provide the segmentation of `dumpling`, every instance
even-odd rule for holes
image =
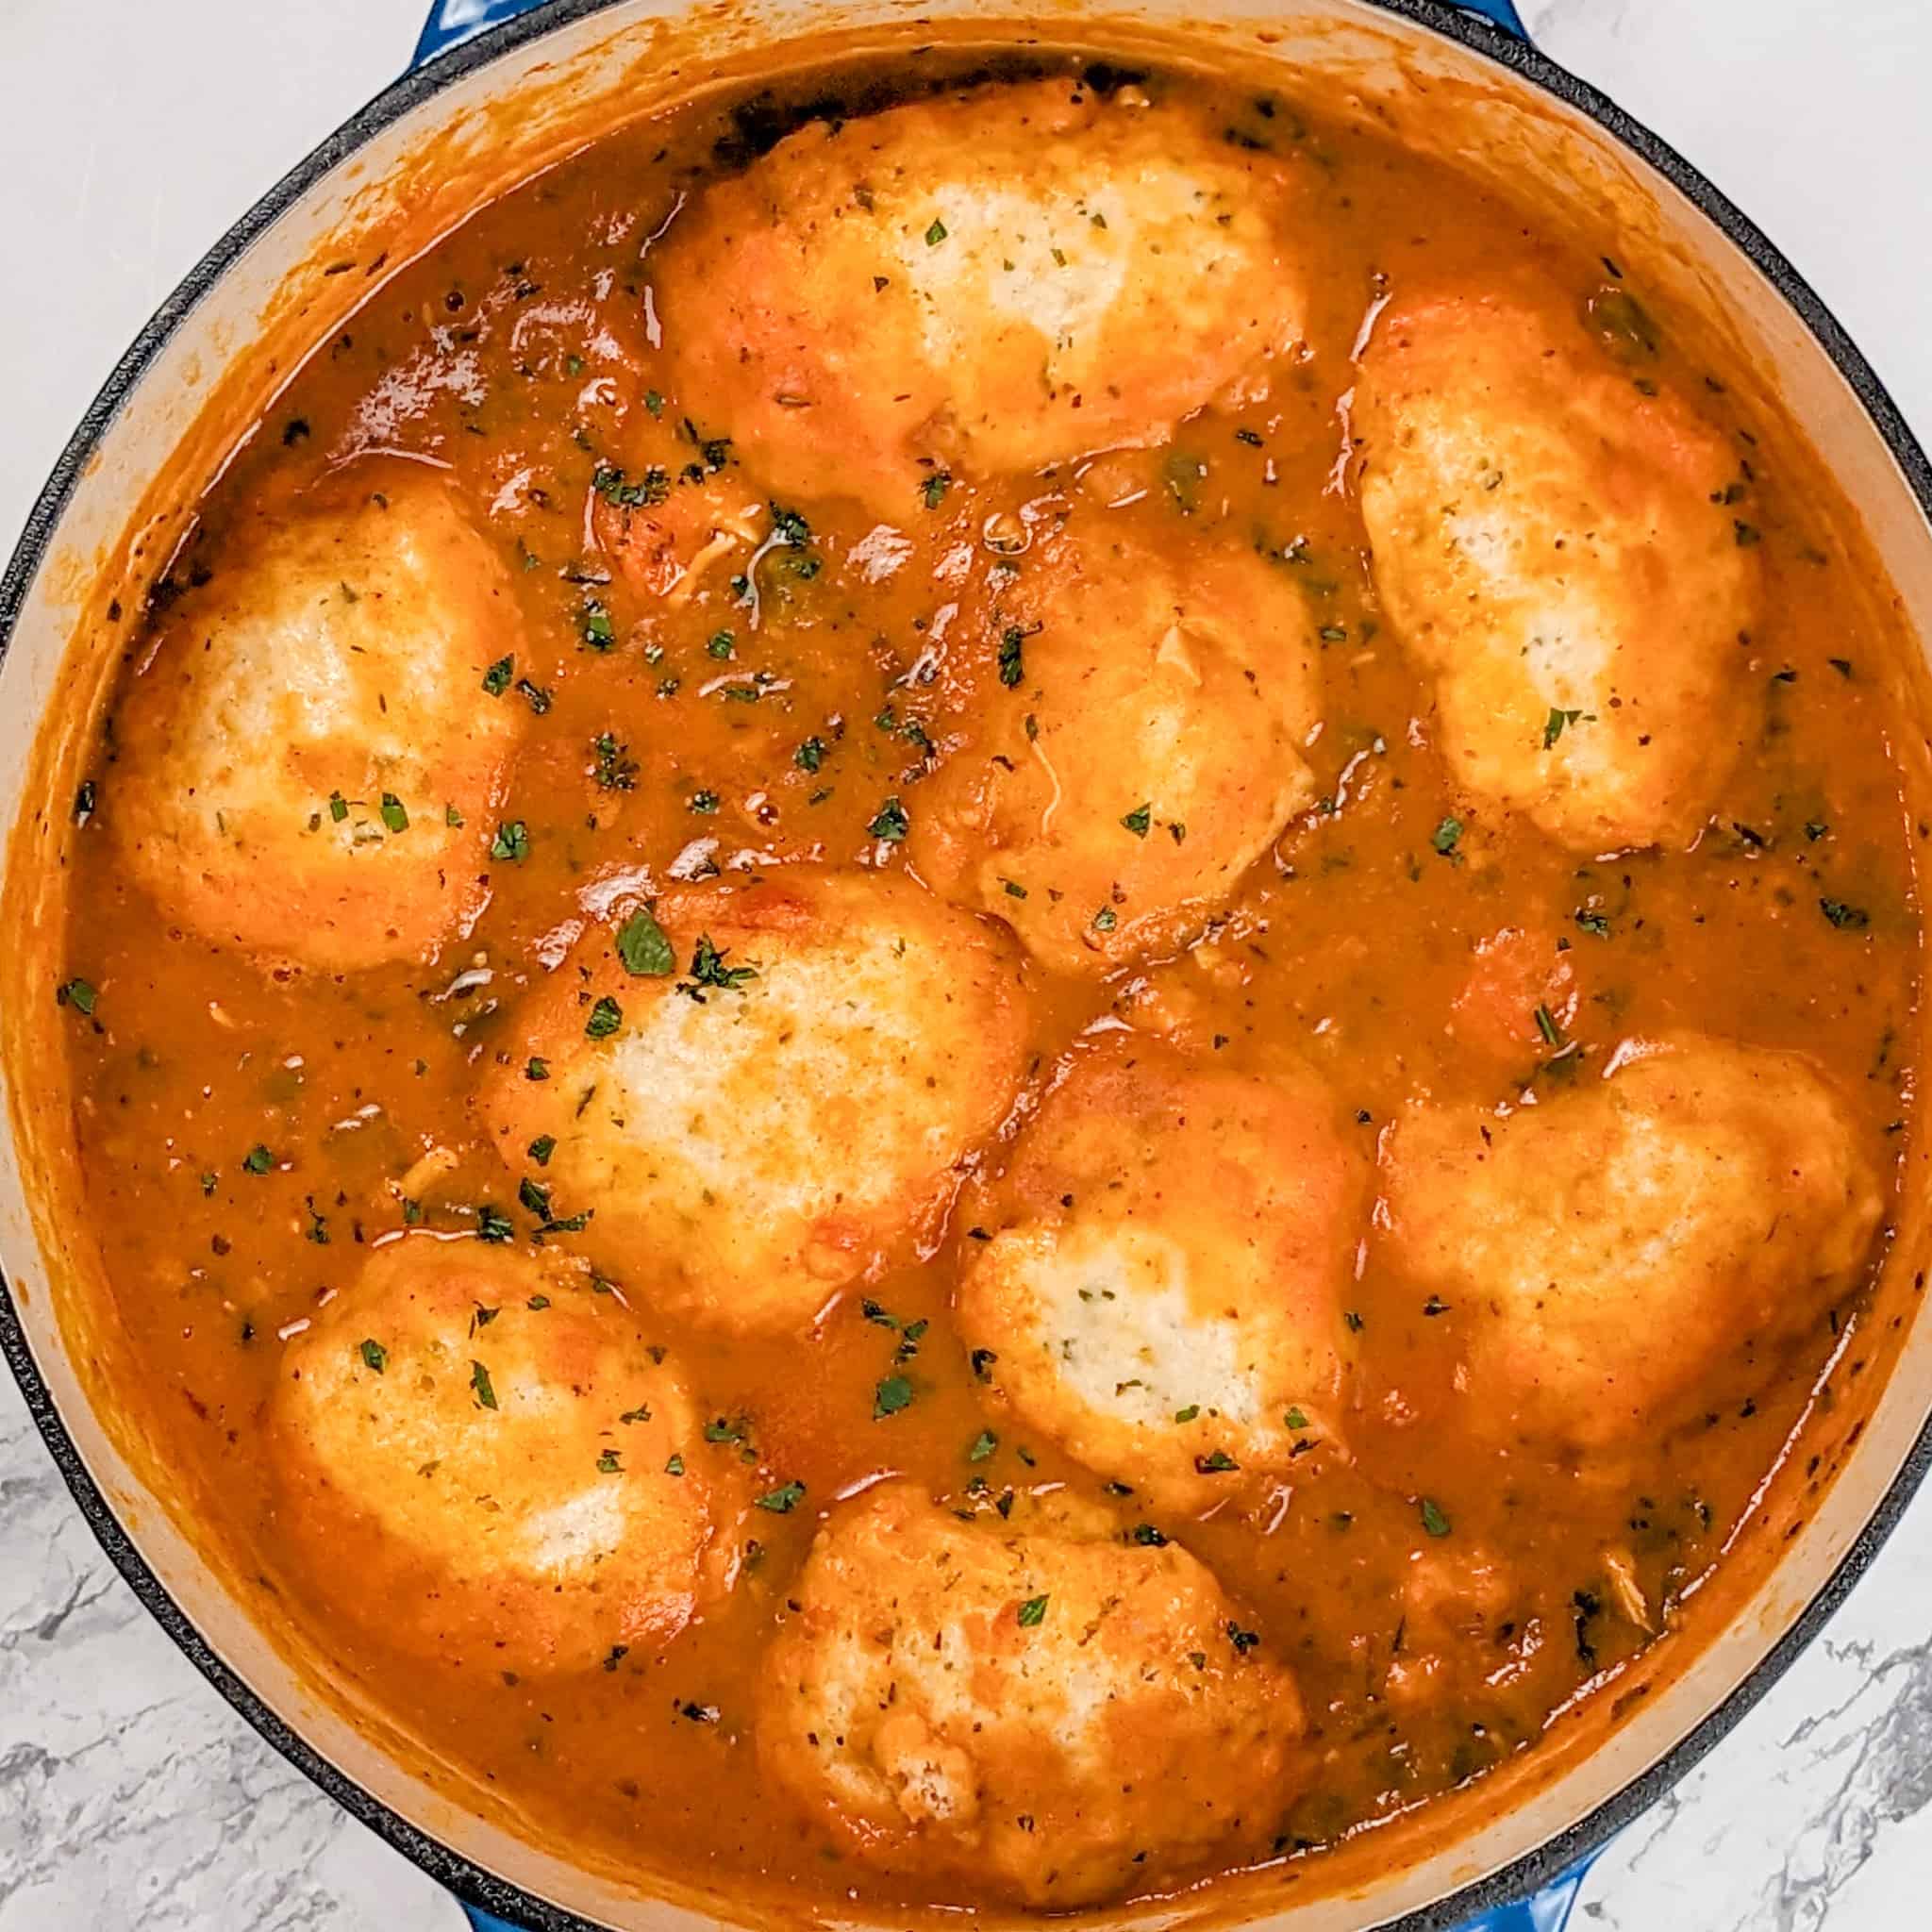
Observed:
[[[1742,745],[1749,678],[1740,642],[1754,622],[1759,586],[1750,526],[1728,503],[1740,468],[1725,439],[1668,387],[1638,384],[1551,286],[1524,281],[1497,292],[1439,294],[1398,303],[1382,315],[1362,362],[1352,414],[1362,455],[1360,500],[1379,597],[1409,652],[1437,679],[1439,741],[1458,780],[1474,792],[1529,817],[1559,842],[1587,852],[1688,841],[1708,811]]]
[[[120,760],[102,795],[106,817],[133,872],[170,913],[210,940],[233,943],[266,961],[343,972],[427,956],[481,904],[492,815],[519,739],[519,709],[485,688],[491,665],[518,650],[520,624],[506,571],[441,482],[385,473],[380,488],[303,508],[218,559],[211,579],[166,610],[115,726]]]
[[[1092,975],[1185,943],[1233,896],[1243,875],[1316,791],[1307,750],[1320,716],[1317,647],[1302,595],[1272,566],[1250,553],[1200,549],[1176,558],[1100,528],[1050,539],[987,606],[977,709],[961,743],[922,791],[909,849],[923,874],[941,891],[1005,918],[1041,962],[1060,973]]]
[[[704,1593],[716,1500],[697,1452],[702,1427],[679,1374],[645,1339],[624,1306],[549,1256],[418,1232],[375,1251],[355,1285],[330,1301],[288,1347],[273,1402],[270,1441],[287,1520],[320,1587],[388,1643],[423,1658],[533,1673],[590,1669],[619,1647],[664,1643],[681,1632]]]
[[[966,1873],[1033,1907],[1071,1907],[1157,1887],[1211,1858],[1261,1849],[1301,1781],[1302,1709],[1292,1677],[1241,1619],[1208,1570],[1176,1545],[1136,1547],[1108,1526],[963,1523],[908,1484],[889,1484],[844,1507],[819,1534],[761,1669],[757,1722],[760,1763],[842,1850],[868,1862],[931,1874]]]
[[[1273,156],[1231,143],[1219,125],[1191,107],[1124,92],[1109,98],[1071,78],[953,93],[855,119],[809,123],[734,178],[711,187],[654,258],[675,393],[705,421],[716,414],[779,491],[854,497],[892,520],[914,513],[923,479],[942,468],[980,477],[1033,469],[1088,450],[1162,441],[1178,420],[1301,341],[1305,291],[1290,242],[1302,199],[1292,167]]]
[[[586,1239],[614,1274],[635,1255],[652,1257],[654,1299],[695,1320],[730,1330],[805,1328],[837,1291],[927,1224],[951,1197],[960,1159],[1003,1120],[1025,1069],[1027,1005],[1018,951],[997,926],[946,906],[902,877],[798,867],[743,884],[720,882],[666,892],[655,912],[579,949],[533,1000],[515,1054],[488,1085],[482,1108],[505,1160],[517,1167],[539,1138],[551,1141],[545,1178],[560,1206],[593,1214]]]
[[[1591,1450],[1636,1441],[1669,1421],[1713,1374],[1733,1379],[1768,1347],[1798,1330],[1857,1280],[1883,1208],[1877,1179],[1831,1086],[1799,1055],[1690,1036],[1624,1044],[1600,1074],[1585,1069],[1574,1089],[1503,1114],[1476,1106],[1422,1106],[1388,1130],[1382,1157],[1382,1259],[1444,1303],[1464,1353],[1462,1409],[1475,1433]]]
[[[1003,1172],[969,1194],[957,1313],[965,1341],[994,1357],[983,1370],[1027,1424],[1055,1438],[1089,1467],[1179,1507],[1224,1501],[1248,1476],[1283,1472],[1299,1457],[1338,1442],[1348,1352],[1344,1303],[1367,1203],[1367,1155],[1350,1146],[1339,1109],[1315,1075],[1295,1068],[1261,1075],[1191,1065],[1163,1045],[1118,1035],[1077,1058],[1023,1132]]]

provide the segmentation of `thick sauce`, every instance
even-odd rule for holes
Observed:
[[[500,562],[522,626],[512,663],[471,701],[527,715],[473,924],[431,959],[332,973],[212,942],[129,874],[115,823],[139,741],[112,713],[83,797],[65,985],[87,1192],[121,1316],[144,1369],[137,1401],[284,1611],[324,1625],[339,1666],[434,1749],[495,1785],[547,1840],[614,1862],[891,1904],[974,1901],[972,1879],[836,1853],[810,1807],[774,1782],[755,1745],[754,1676],[824,1512],[884,1471],[974,1511],[1061,1484],[1200,1557],[1300,1687],[1307,1752],[1256,1855],[1296,1859],[1526,1750],[1562,1706],[1613,1677],[1717,1561],[1859,1301],[1856,1285],[1787,1309],[1776,1343],[1740,1335],[1655,1428],[1604,1449],[1469,1425],[1471,1310],[1391,1265],[1363,1218],[1345,1299],[1353,1387],[1338,1431],[1312,1425],[1286,1474],[1213,1500],[1121,1493],[1018,1417],[954,1324],[965,1211],[904,1236],[812,1325],[746,1335],[653,1308],[654,1257],[601,1244],[593,1208],[507,1165],[476,1104],[483,1082],[526,1064],[539,995],[573,950],[677,884],[811,861],[900,874],[926,858],[925,800],[1013,687],[959,670],[1059,538],[1097,530],[1169,565],[1228,544],[1280,573],[1318,645],[1309,794],[1202,929],[1109,973],[1029,967],[1022,1102],[969,1162],[994,1191],[1007,1146],[1075,1041],[1122,1023],[1215,1066],[1265,1074],[1290,1058],[1326,1082],[1361,1173],[1419,1099],[1522,1109],[1598,1076],[1622,1041],[1700,1033],[1802,1054],[1829,1073],[1853,1155],[1890,1188],[1907,1138],[1918,932],[1909,813],[1889,748],[1903,649],[1853,584],[1818,479],[1692,351],[1692,324],[1647,314],[1612,262],[1577,251],[1437,166],[1281,102],[1146,75],[1136,84],[1224,122],[1233,152],[1283,156],[1298,185],[1307,350],[1183,422],[1170,442],[1014,476],[941,473],[889,516],[826,490],[773,491],[729,422],[698,415],[665,373],[680,335],[715,326],[703,294],[658,288],[655,262],[710,180],[764,152],[798,118],[773,99],[636,127],[509,195],[390,281],[301,371],[207,500],[153,615],[220,588],[227,562],[314,492],[384,491],[412,464],[441,472]],[[1444,761],[1431,684],[1397,641],[1371,576],[1346,413],[1365,329],[1416,285],[1501,286],[1529,264],[1559,285],[1638,387],[1673,389],[1736,454],[1736,536],[1762,575],[1760,615],[1726,658],[1746,747],[1693,836],[1596,858],[1465,788]],[[405,1226],[484,1239],[510,1236],[588,1258],[682,1373],[709,1425],[681,1453],[752,1500],[723,1525],[734,1577],[681,1634],[558,1674],[505,1669],[483,1646],[427,1665],[340,1599],[358,1551],[304,1540],[264,1432],[287,1347]],[[599,541],[660,443],[756,518],[756,540],[663,598]],[[1171,836],[1142,824],[1141,775],[1118,774],[1123,839]],[[877,105],[889,82],[830,75],[810,92]]]

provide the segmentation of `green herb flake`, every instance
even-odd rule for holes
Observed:
[[[909,1407],[914,1398],[912,1383],[904,1375],[894,1374],[882,1378],[876,1385],[873,1415],[875,1422],[898,1413]]]
[[[1561,1045],[1563,1039],[1562,1030],[1545,1005],[1540,1004],[1533,1010],[1533,1020],[1540,1034],[1545,1042],[1552,1046]]]
[[[1448,1517],[1432,1498],[1424,1497],[1420,1500],[1419,1512],[1424,1529],[1429,1537],[1437,1539],[1446,1538],[1451,1532],[1452,1525]]]
[[[1016,1616],[1019,1625],[1024,1628],[1037,1627],[1043,1622],[1050,1600],[1050,1595],[1042,1594],[1027,1599],[1017,1607]]]
[[[623,1022],[623,1012],[619,1002],[608,994],[599,998],[593,1006],[585,1024],[585,1037],[595,1041],[608,1038],[619,1029]]]
[[[597,1457],[596,1467],[600,1474],[618,1474],[623,1473],[619,1451],[606,1448]]]
[[[61,984],[57,990],[57,1004],[72,1007],[85,1017],[92,1017],[95,1009],[98,995],[96,988],[85,978],[74,977]]]
[[[937,246],[946,239],[948,232],[941,220],[936,215],[924,232],[924,242],[929,247]]]
[[[1020,685],[1024,677],[1024,631],[1018,626],[1007,626],[999,642],[997,662],[999,682],[1010,690]]]
[[[998,1438],[996,1433],[989,1429],[982,1429],[970,1445],[967,1454],[969,1461],[977,1462],[989,1459],[998,1448]]]
[[[1122,817],[1120,824],[1136,837],[1143,839],[1147,837],[1151,826],[1151,803],[1143,803]]]
[[[1201,1412],[1198,1404],[1191,1404],[1175,1411],[1174,1419],[1177,1424],[1185,1424],[1196,1420]]]
[[[1819,901],[1821,911],[1833,927],[1842,930],[1862,930],[1870,924],[1870,913],[1864,908],[1845,901],[1821,897]]]
[[[328,802],[328,808],[332,822],[339,824],[346,820],[349,812],[349,806],[340,791],[331,792]]]
[[[547,1166],[556,1146],[555,1137],[546,1134],[539,1137],[529,1143],[526,1151],[529,1158],[540,1166]]]
[[[1113,931],[1117,924],[1117,914],[1112,907],[1107,906],[1098,909],[1093,916],[1091,923],[1095,929],[1104,933]]]
[[[490,857],[496,861],[520,862],[528,858],[530,842],[525,822],[512,821],[498,826],[490,849]]]
[[[823,741],[816,736],[811,736],[802,742],[793,754],[793,763],[799,769],[808,774],[817,774],[822,766],[826,748]]]
[[[507,655],[491,665],[482,680],[482,689],[492,697],[500,696],[510,687],[514,673],[514,655]]]
[[[756,1498],[755,1507],[775,1514],[790,1514],[806,1495],[806,1485],[801,1481],[793,1479]]]
[[[275,1157],[266,1145],[258,1143],[244,1156],[242,1164],[246,1172],[258,1175],[266,1175],[275,1164]]]
[[[909,829],[909,820],[898,796],[893,795],[887,798],[868,826],[870,835],[886,841],[896,843],[904,841]]]
[[[921,494],[924,508],[928,510],[934,510],[940,508],[952,486],[953,478],[949,473],[941,471],[927,476],[921,485]]]
[[[707,933],[699,937],[693,951],[690,971],[691,980],[679,982],[678,990],[702,1000],[701,989],[735,990],[758,975],[758,969],[751,966],[726,966],[730,949],[719,949]]]
[[[1580,709],[1564,709],[1553,707],[1548,711],[1542,733],[1542,748],[1547,751],[1553,748],[1561,737],[1566,727],[1573,726],[1584,716]]]
[[[471,1384],[480,1407],[493,1411],[498,1409],[498,1404],[488,1368],[480,1361],[473,1358]]]
[[[1218,1449],[1204,1457],[1196,1457],[1194,1460],[1196,1471],[1201,1474],[1220,1474],[1237,1471],[1240,1465],[1227,1452]]]
[[[380,1376],[384,1374],[389,1357],[386,1348],[378,1341],[373,1339],[364,1339],[359,1343],[358,1352],[362,1362],[373,1373]]]
[[[666,977],[675,970],[675,958],[670,940],[648,909],[640,908],[629,917],[618,932],[616,945],[618,956],[626,972],[634,976]]]
[[[391,834],[399,834],[408,829],[409,823],[408,812],[399,799],[391,792],[384,791],[381,795],[379,810],[383,824]]]
[[[508,1217],[491,1204],[481,1204],[477,1209],[477,1230],[479,1239],[489,1243],[507,1243],[514,1238],[514,1226]]]
[[[1454,816],[1445,816],[1440,823],[1432,836],[1432,847],[1439,855],[1454,859],[1459,858],[1458,843],[1464,828],[1462,822]]]
[[[669,1458],[665,1466],[665,1474],[674,1477],[683,1477],[686,1466],[681,1454],[674,1453]]]
[[[1301,1431],[1309,1428],[1309,1423],[1305,1413],[1297,1407],[1291,1407],[1284,1413],[1284,1426],[1291,1431]]]

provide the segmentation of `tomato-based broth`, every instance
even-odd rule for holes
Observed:
[[[1918,954],[1914,803],[1892,747],[1913,645],[1828,478],[1748,378],[1613,258],[1379,135],[1243,86],[1065,58],[825,71],[620,130],[491,206],[375,289],[242,441],[142,614],[76,803],[63,1001],[82,1176],[144,1418],[206,1525],[365,1696],[559,1846],[608,1868],[902,1910],[927,1904],[1094,1906],[1321,1850],[1511,1760],[1687,1615],[1863,1307],[1890,1234],[1909,1133]]]

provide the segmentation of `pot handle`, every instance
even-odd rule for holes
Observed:
[[[1592,1851],[1532,1896],[1495,1907],[1464,1923],[1456,1932],[1564,1932],[1584,1880],[1598,1853]],[[486,1932],[509,1932],[509,1928],[499,1928],[491,1921]]]
[[[531,11],[545,0],[435,0],[411,57],[410,67],[415,68],[490,27]],[[1513,0],[1448,0],[1460,10],[1476,14],[1518,38],[1527,40],[1527,33]]]

